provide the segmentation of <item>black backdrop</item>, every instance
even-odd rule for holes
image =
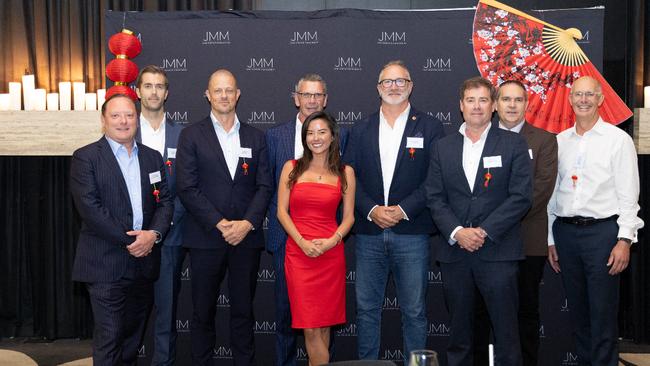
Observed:
[[[440,119],[448,133],[457,129],[461,121],[458,109],[458,87],[462,80],[477,74],[471,43],[473,10],[411,11],[393,11],[385,12],[347,9],[312,12],[186,12],[164,13],[107,12],[105,27],[107,37],[126,27],[134,32],[142,41],[144,52],[133,60],[140,66],[155,64],[166,69],[170,82],[170,94],[166,105],[168,118],[189,123],[203,118],[209,111],[209,105],[203,97],[208,77],[215,68],[224,67],[234,71],[243,94],[237,109],[240,120],[264,129],[295,118],[296,110],[290,97],[295,80],[308,71],[321,74],[328,83],[328,111],[336,117],[342,126],[350,126],[376,109],[379,102],[375,87],[379,67],[391,59],[403,59],[409,67],[414,84],[412,105]],[[547,365],[576,365],[569,325],[570,316],[559,277],[547,270],[542,287],[541,363]],[[535,16],[564,28],[577,27],[586,35],[580,46],[596,66],[601,69],[604,8],[535,12]],[[271,364],[274,343],[273,284],[275,276],[269,256],[265,254],[262,259],[255,308],[257,320],[255,327],[258,360],[261,365]],[[428,348],[443,352],[449,334],[449,326],[442,293],[439,268],[433,262],[429,274],[428,313]],[[354,242],[352,238],[346,242],[348,323],[336,330],[336,360],[353,359],[356,354],[356,334],[354,294]],[[397,361],[402,359],[399,305],[393,287],[389,286],[384,306],[381,358]],[[177,322],[179,364],[189,364],[191,304],[189,285],[191,274],[186,263],[182,276],[183,282]],[[218,337],[213,356],[225,365],[232,363],[228,338],[228,293],[224,286],[219,302],[217,320]],[[149,332],[139,354],[147,364],[151,356],[152,339]],[[298,351],[299,359],[306,365],[306,351],[301,343]]]

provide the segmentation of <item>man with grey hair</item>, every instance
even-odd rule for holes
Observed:
[[[559,169],[554,191],[548,206],[549,233],[548,238],[548,257],[552,268],[561,274],[574,325],[574,333],[578,358],[581,365],[618,365],[618,313],[620,274],[628,265],[632,243],[637,241],[638,232],[645,224],[638,216],[639,176],[636,153],[632,139],[622,130],[602,120],[597,111],[604,101],[600,82],[591,77],[582,77],[573,82],[569,100],[575,114],[575,125],[557,135]]]
[[[426,308],[427,273],[430,265],[430,235],[437,233],[426,203],[424,184],[429,164],[429,153],[434,141],[444,136],[442,124],[425,113],[420,112],[411,107],[409,100],[413,87],[413,82],[406,66],[400,61],[391,61],[381,69],[376,87],[381,100],[380,110],[354,126],[350,135],[350,141],[343,160],[354,168],[357,179],[357,186],[355,206],[356,292],[358,343],[358,355],[360,359],[377,359],[379,355],[382,307],[389,274],[393,275],[402,317],[403,348],[405,357],[413,350],[426,348],[427,327]]]
[[[301,137],[302,122],[312,113],[321,111],[327,106],[327,85],[323,78],[317,74],[310,73],[303,76],[296,82],[292,96],[298,112],[294,120],[276,126],[266,131],[266,138],[270,162],[270,168],[274,184],[274,192],[267,215],[269,222],[267,236],[266,249],[273,254],[273,264],[276,277],[275,285],[276,333],[276,355],[275,364],[279,366],[284,365],[296,365],[296,333],[291,327],[291,315],[284,269],[285,244],[288,236],[276,217],[277,205],[277,187],[282,169],[286,161],[300,158],[304,152]],[[344,150],[347,134],[341,128],[341,150]]]

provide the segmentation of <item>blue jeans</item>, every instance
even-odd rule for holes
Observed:
[[[167,246],[163,245],[161,248],[161,259],[160,274],[158,279],[154,285],[154,301],[156,312],[154,331],[154,351],[152,361],[152,365],[173,365],[175,358],[175,344],[177,335],[176,328],[176,308],[178,295],[180,288],[180,275],[185,252],[183,246]]]
[[[356,287],[358,346],[358,359],[377,359],[379,355],[382,307],[384,302],[386,286],[389,274],[393,275],[401,313],[402,323],[404,356],[408,357],[411,350],[426,348],[427,327],[426,308],[427,274],[430,257],[430,244],[428,235],[413,235],[397,234],[386,228],[381,235],[355,235],[356,263]]]

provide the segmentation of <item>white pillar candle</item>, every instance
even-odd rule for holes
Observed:
[[[0,111],[9,111],[10,109],[10,94],[8,93],[3,93],[1,94],[0,95]]]
[[[13,110],[21,110],[21,83],[19,82],[9,82],[10,105],[10,109]]]
[[[650,86],[645,86],[644,89],[644,108],[650,108]]]
[[[48,93],[47,96],[47,110],[50,111],[57,111],[59,106],[59,94],[57,93]]]
[[[32,92],[32,99],[31,99],[33,110],[40,111],[45,111],[46,109],[46,90],[44,89],[34,89]]]
[[[81,82],[73,82],[73,107],[75,111],[81,111],[85,110],[85,83]]]
[[[105,101],[106,89],[97,89],[97,109],[100,110]]]
[[[86,93],[85,96],[85,110],[97,110],[97,97],[96,93]]]
[[[23,75],[22,78],[23,97],[25,110],[27,111],[33,109],[32,100],[31,94],[35,88],[35,80],[34,75]]]
[[[71,110],[71,82],[59,82],[60,107],[60,110],[64,111],[68,111]]]

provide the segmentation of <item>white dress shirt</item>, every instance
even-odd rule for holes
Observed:
[[[549,223],[548,245],[555,245],[552,228],[556,217],[568,217],[577,216],[603,218],[618,215],[617,223],[619,227],[618,236],[637,241],[637,231],[645,225],[638,215],[639,177],[636,152],[632,139],[623,131],[599,118],[595,125],[581,136],[577,134],[575,126],[564,131],[557,136],[558,146],[558,174],[554,191],[548,206]],[[575,183],[571,176],[576,176]]]
[[[388,201],[391,184],[396,164],[400,151],[400,146],[410,111],[410,103],[406,108],[396,119],[392,127],[390,126],[383,113],[380,108],[379,119],[379,150],[381,167],[383,184],[384,200],[384,205],[388,205]]]
[[[463,137],[463,145],[462,164],[466,179],[470,189],[473,192],[475,182],[480,163],[482,153],[488,133],[491,127],[491,123],[488,123],[487,128],[482,133],[478,141],[474,142],[466,135],[466,124],[465,122],[459,127],[459,132]],[[463,228],[462,226],[457,226],[452,232],[448,240],[449,244],[454,244],[458,241],[454,237],[459,230]]]
[[[233,126],[227,133],[221,124],[211,112],[210,117],[212,121],[214,129],[217,135],[231,178],[234,179],[241,151],[240,138],[239,134],[240,126],[240,122],[235,114],[235,121]]]
[[[302,138],[301,134],[302,128],[302,123],[298,117],[298,114],[296,117],[295,127],[294,150],[294,159],[298,159],[302,157],[304,153],[304,149],[302,143]]]
[[[164,157],[165,137],[165,132],[166,116],[164,116],[162,121],[158,129],[154,129],[149,121],[141,114],[139,119],[140,123],[141,140],[143,144],[153,149],[158,151]]]

